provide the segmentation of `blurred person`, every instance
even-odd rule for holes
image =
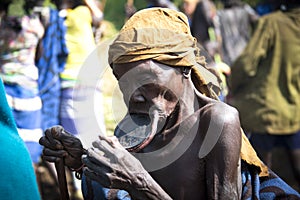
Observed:
[[[174,4],[172,0],[146,0],[147,4],[147,8],[158,7],[167,8],[175,10],[178,10],[177,6]],[[127,21],[137,10],[134,5],[134,0],[127,0],[126,4],[125,5],[126,20],[124,21]]]
[[[3,200],[37,200],[41,199],[40,196],[32,162],[30,155],[23,140],[19,135],[11,110],[7,102],[5,90],[3,84],[2,79],[0,79],[0,117],[1,115],[0,126],[1,133],[0,136],[0,163],[1,161],[0,170],[0,199]],[[2,8],[8,6],[10,1],[2,1],[0,4],[0,13],[2,13]]]
[[[85,97],[77,97],[73,96],[73,91],[82,65],[89,55],[96,47],[95,40],[93,33],[92,24],[101,21],[103,17],[103,13],[96,4],[94,0],[89,0],[83,1],[79,0],[75,1],[71,0],[64,0],[62,1],[58,0],[54,2],[60,11],[61,15],[65,15],[65,19],[64,23],[66,27],[66,33],[65,37],[68,53],[66,63],[63,70],[60,74],[61,84],[60,120],[60,124],[66,128],[69,131],[76,135],[78,132],[75,125],[73,102]],[[102,131],[105,132],[104,118],[102,124]],[[97,94],[101,95],[100,88]],[[103,116],[103,112],[98,115]]]
[[[77,120],[81,120],[76,114],[74,106],[77,102],[83,101],[87,97],[83,95],[75,95],[77,89],[83,89],[75,87],[81,87],[80,83],[77,82],[80,70],[85,61],[96,47],[96,43],[93,31],[93,25],[98,25],[103,18],[103,14],[94,0],[53,0],[53,2],[59,10],[59,15],[64,18],[64,24],[66,28],[66,33],[64,37],[66,42],[68,53],[67,59],[63,69],[59,75],[61,83],[60,109],[59,114],[59,124],[65,127],[67,131],[71,132],[75,135],[78,135],[78,130],[75,124]],[[98,122],[102,133],[106,133],[106,129],[104,121],[103,108],[99,105],[99,109],[95,111],[99,121]],[[95,91],[95,95],[100,105],[102,103],[102,92],[100,87],[97,87]],[[74,179],[77,192],[74,193],[80,193],[80,183]],[[87,91],[95,88],[85,88]]]
[[[222,63],[216,66],[222,74],[223,91],[221,97],[223,101],[227,102],[229,91],[227,84],[227,80],[230,75],[231,71],[230,66],[234,61],[241,53],[245,47],[250,38],[251,34],[256,22],[259,17],[255,10],[251,8],[248,4],[243,2],[240,0],[222,0],[224,8],[217,11],[217,15],[218,23],[217,23],[220,40],[219,44]]]
[[[65,165],[75,170],[82,178],[84,187],[87,191],[87,198],[92,199],[99,197],[94,192],[102,186],[109,188],[110,194],[119,194],[118,191],[127,191],[132,199],[259,199],[283,198],[300,199],[299,194],[286,184],[260,161],[240,127],[238,112],[232,107],[218,100],[216,93],[218,89],[217,79],[206,67],[205,60],[200,54],[195,38],[191,35],[186,16],[182,13],[168,8],[148,8],[135,13],[125,24],[109,48],[109,62],[117,79],[124,98],[128,111],[115,130],[115,137],[107,137],[101,134],[98,140],[93,142],[93,147],[85,150],[78,138],[64,130],[61,126],[51,127],[45,131],[45,136],[40,139],[40,144],[44,145],[43,158],[54,163],[58,159],[63,158]],[[97,189],[93,183],[98,183]]]
[[[206,59],[208,66],[214,68],[219,75],[220,79],[221,92],[219,96],[220,100],[225,101],[225,98],[228,92],[226,82],[226,77],[230,72],[229,66],[228,66],[222,61],[221,54],[222,56],[221,47],[221,37],[219,27],[219,20],[217,14],[217,10],[215,5],[213,1],[207,0],[184,0],[182,7],[183,12],[187,15],[189,22],[192,35],[197,39],[198,45]]]
[[[45,33],[39,42],[36,53],[35,61],[39,74],[38,83],[40,96],[42,101],[41,118],[41,127],[43,131],[48,127],[60,124],[59,123],[60,99],[60,92],[61,88],[59,74],[63,71],[68,52],[66,45],[65,37],[66,28],[63,23],[65,18],[60,17],[57,9],[49,6],[44,6],[44,0],[40,0],[38,1],[33,1],[32,9],[34,14],[38,15],[45,29]],[[54,164],[41,160],[38,165],[37,176],[40,188],[40,194],[43,200],[51,200],[59,198],[59,189],[56,182],[57,179]],[[74,192],[74,185],[69,184],[69,190]],[[71,191],[71,199],[74,196]]]
[[[189,23],[190,27],[191,25],[191,21],[193,17],[193,15],[195,11],[196,7],[199,2],[199,0],[184,0],[182,4],[182,12],[183,12],[187,15]]]
[[[33,162],[35,167],[39,161],[42,148],[38,143],[39,138],[42,136],[43,132],[41,125],[41,111],[42,103],[39,96],[38,81],[38,69],[35,64],[35,56],[38,43],[44,33],[44,28],[38,16],[32,13],[31,15],[32,1],[26,0],[24,6],[26,14],[21,17],[8,16],[8,9],[10,2],[7,4],[1,2],[2,12],[0,34],[0,75],[4,84],[8,103],[12,110],[12,111],[20,137],[24,140],[26,145],[29,150]]]
[[[241,54],[248,42],[251,36],[254,27],[256,22],[259,17],[255,10],[245,3],[240,0],[222,0],[224,8],[217,11],[219,22],[220,32],[222,40],[222,59],[227,65],[231,66],[237,57]]]
[[[44,130],[48,127],[60,124],[59,123],[60,92],[61,88],[59,74],[63,71],[68,53],[65,40],[66,28],[64,25],[64,19],[59,16],[58,10],[50,7],[45,7],[41,4],[42,5],[34,6],[33,11],[40,16],[40,18],[45,28],[45,32],[43,38],[40,40],[37,51],[35,61],[39,71],[39,80],[38,78],[39,90],[40,96],[42,100],[42,129]]]
[[[92,24],[93,34],[94,32],[95,43],[98,44],[101,42],[105,34],[105,29],[106,31],[107,26],[104,22],[104,17],[101,18],[103,19],[97,20]],[[104,15],[104,10],[106,1],[102,2],[98,0],[94,0],[96,5],[100,10]]]
[[[300,78],[299,74],[300,70],[300,2],[296,0],[274,1],[281,4],[284,9],[275,11],[267,15],[265,15],[260,19],[253,35],[244,51],[232,66],[232,73],[230,79],[230,89],[231,95],[230,104],[234,106],[239,110],[242,126],[249,135],[251,143],[260,157],[268,166],[272,167],[272,150],[277,147],[282,147],[287,151],[287,155],[291,163],[294,175],[299,185],[300,183],[300,97]]]
[[[209,0],[183,0],[183,12],[187,15],[189,22],[192,35],[197,39],[197,41],[208,53],[207,58],[209,62],[210,57],[213,62],[221,62],[220,53],[220,33],[218,29],[218,25],[217,10],[214,3]]]
[[[148,4],[148,8],[155,7],[170,8],[168,9],[178,10],[178,9],[175,4],[174,4],[172,0],[147,0]]]
[[[271,13],[272,12],[277,9],[272,1],[274,0],[261,0],[256,4],[255,9],[256,11],[260,16]]]

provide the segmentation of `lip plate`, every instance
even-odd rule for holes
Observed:
[[[149,116],[148,115],[139,113],[140,114],[134,113],[129,114],[131,115],[126,115],[117,126],[115,129],[114,134],[119,140],[119,141],[123,147],[127,149],[129,151],[133,151],[131,150],[136,149],[140,146],[150,137],[151,131],[151,120]]]

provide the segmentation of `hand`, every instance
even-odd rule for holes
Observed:
[[[88,149],[87,156],[83,158],[83,163],[88,167],[84,169],[84,174],[94,180],[98,182],[103,186],[109,188],[126,189],[130,188],[135,180],[137,175],[148,174],[139,161],[133,156],[121,145],[116,137],[106,137],[100,136],[100,140],[93,142],[93,148]],[[138,184],[143,184],[141,183],[135,183]]]
[[[88,177],[98,182],[103,186],[107,188],[122,189],[128,191],[132,199],[171,199],[169,195],[160,187],[150,175],[143,167],[139,160],[138,160],[132,155],[121,145],[116,137],[106,137],[100,136],[100,140],[93,142],[93,148],[88,149],[87,154],[83,159],[83,163],[85,164],[84,170],[84,174]]]
[[[50,162],[55,162],[59,160],[59,159],[63,159],[64,160],[64,164],[70,168],[75,170],[81,168],[82,164],[81,158],[85,151],[83,148],[81,141],[77,138],[64,130],[63,127],[59,126],[55,126],[50,128],[45,131],[45,136],[41,137],[39,141],[40,144],[44,146],[44,148],[42,158],[43,159]]]

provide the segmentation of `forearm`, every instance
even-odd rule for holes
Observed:
[[[162,199],[166,200],[170,200],[172,199],[148,173],[142,173],[136,175],[136,179],[132,182],[134,182],[131,187],[131,188],[127,189],[132,199],[137,200],[158,200]]]
[[[93,17],[94,18],[100,21],[103,19],[103,13],[98,7],[96,4],[95,0],[85,0],[86,5],[88,6],[92,13]]]

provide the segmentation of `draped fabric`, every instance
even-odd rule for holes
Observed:
[[[299,193],[292,188],[279,177],[275,173],[269,169],[269,176],[260,177],[258,171],[254,168],[242,160],[242,166],[241,170],[242,176],[242,185],[243,187],[241,200],[260,200],[283,199],[300,199]]]
[[[65,36],[66,29],[63,23],[64,19],[59,16],[57,10],[50,9],[50,17],[49,24],[46,30],[43,38],[41,43],[43,51],[40,58],[35,62],[39,70],[39,80],[38,80],[40,91],[40,96],[42,100],[43,104],[42,109],[42,129],[44,130],[52,126],[59,124],[59,116],[60,94],[60,82],[59,73],[63,71],[68,52],[64,38]]]
[[[0,164],[0,175],[1,179],[0,184],[0,195],[1,199],[6,200],[18,199],[27,200],[39,200],[40,198],[33,167],[29,152],[20,136],[19,136],[14,119],[11,112],[10,108],[7,103],[5,91],[3,85],[2,80],[0,80],[0,123],[0,128],[1,132],[0,137]]]

